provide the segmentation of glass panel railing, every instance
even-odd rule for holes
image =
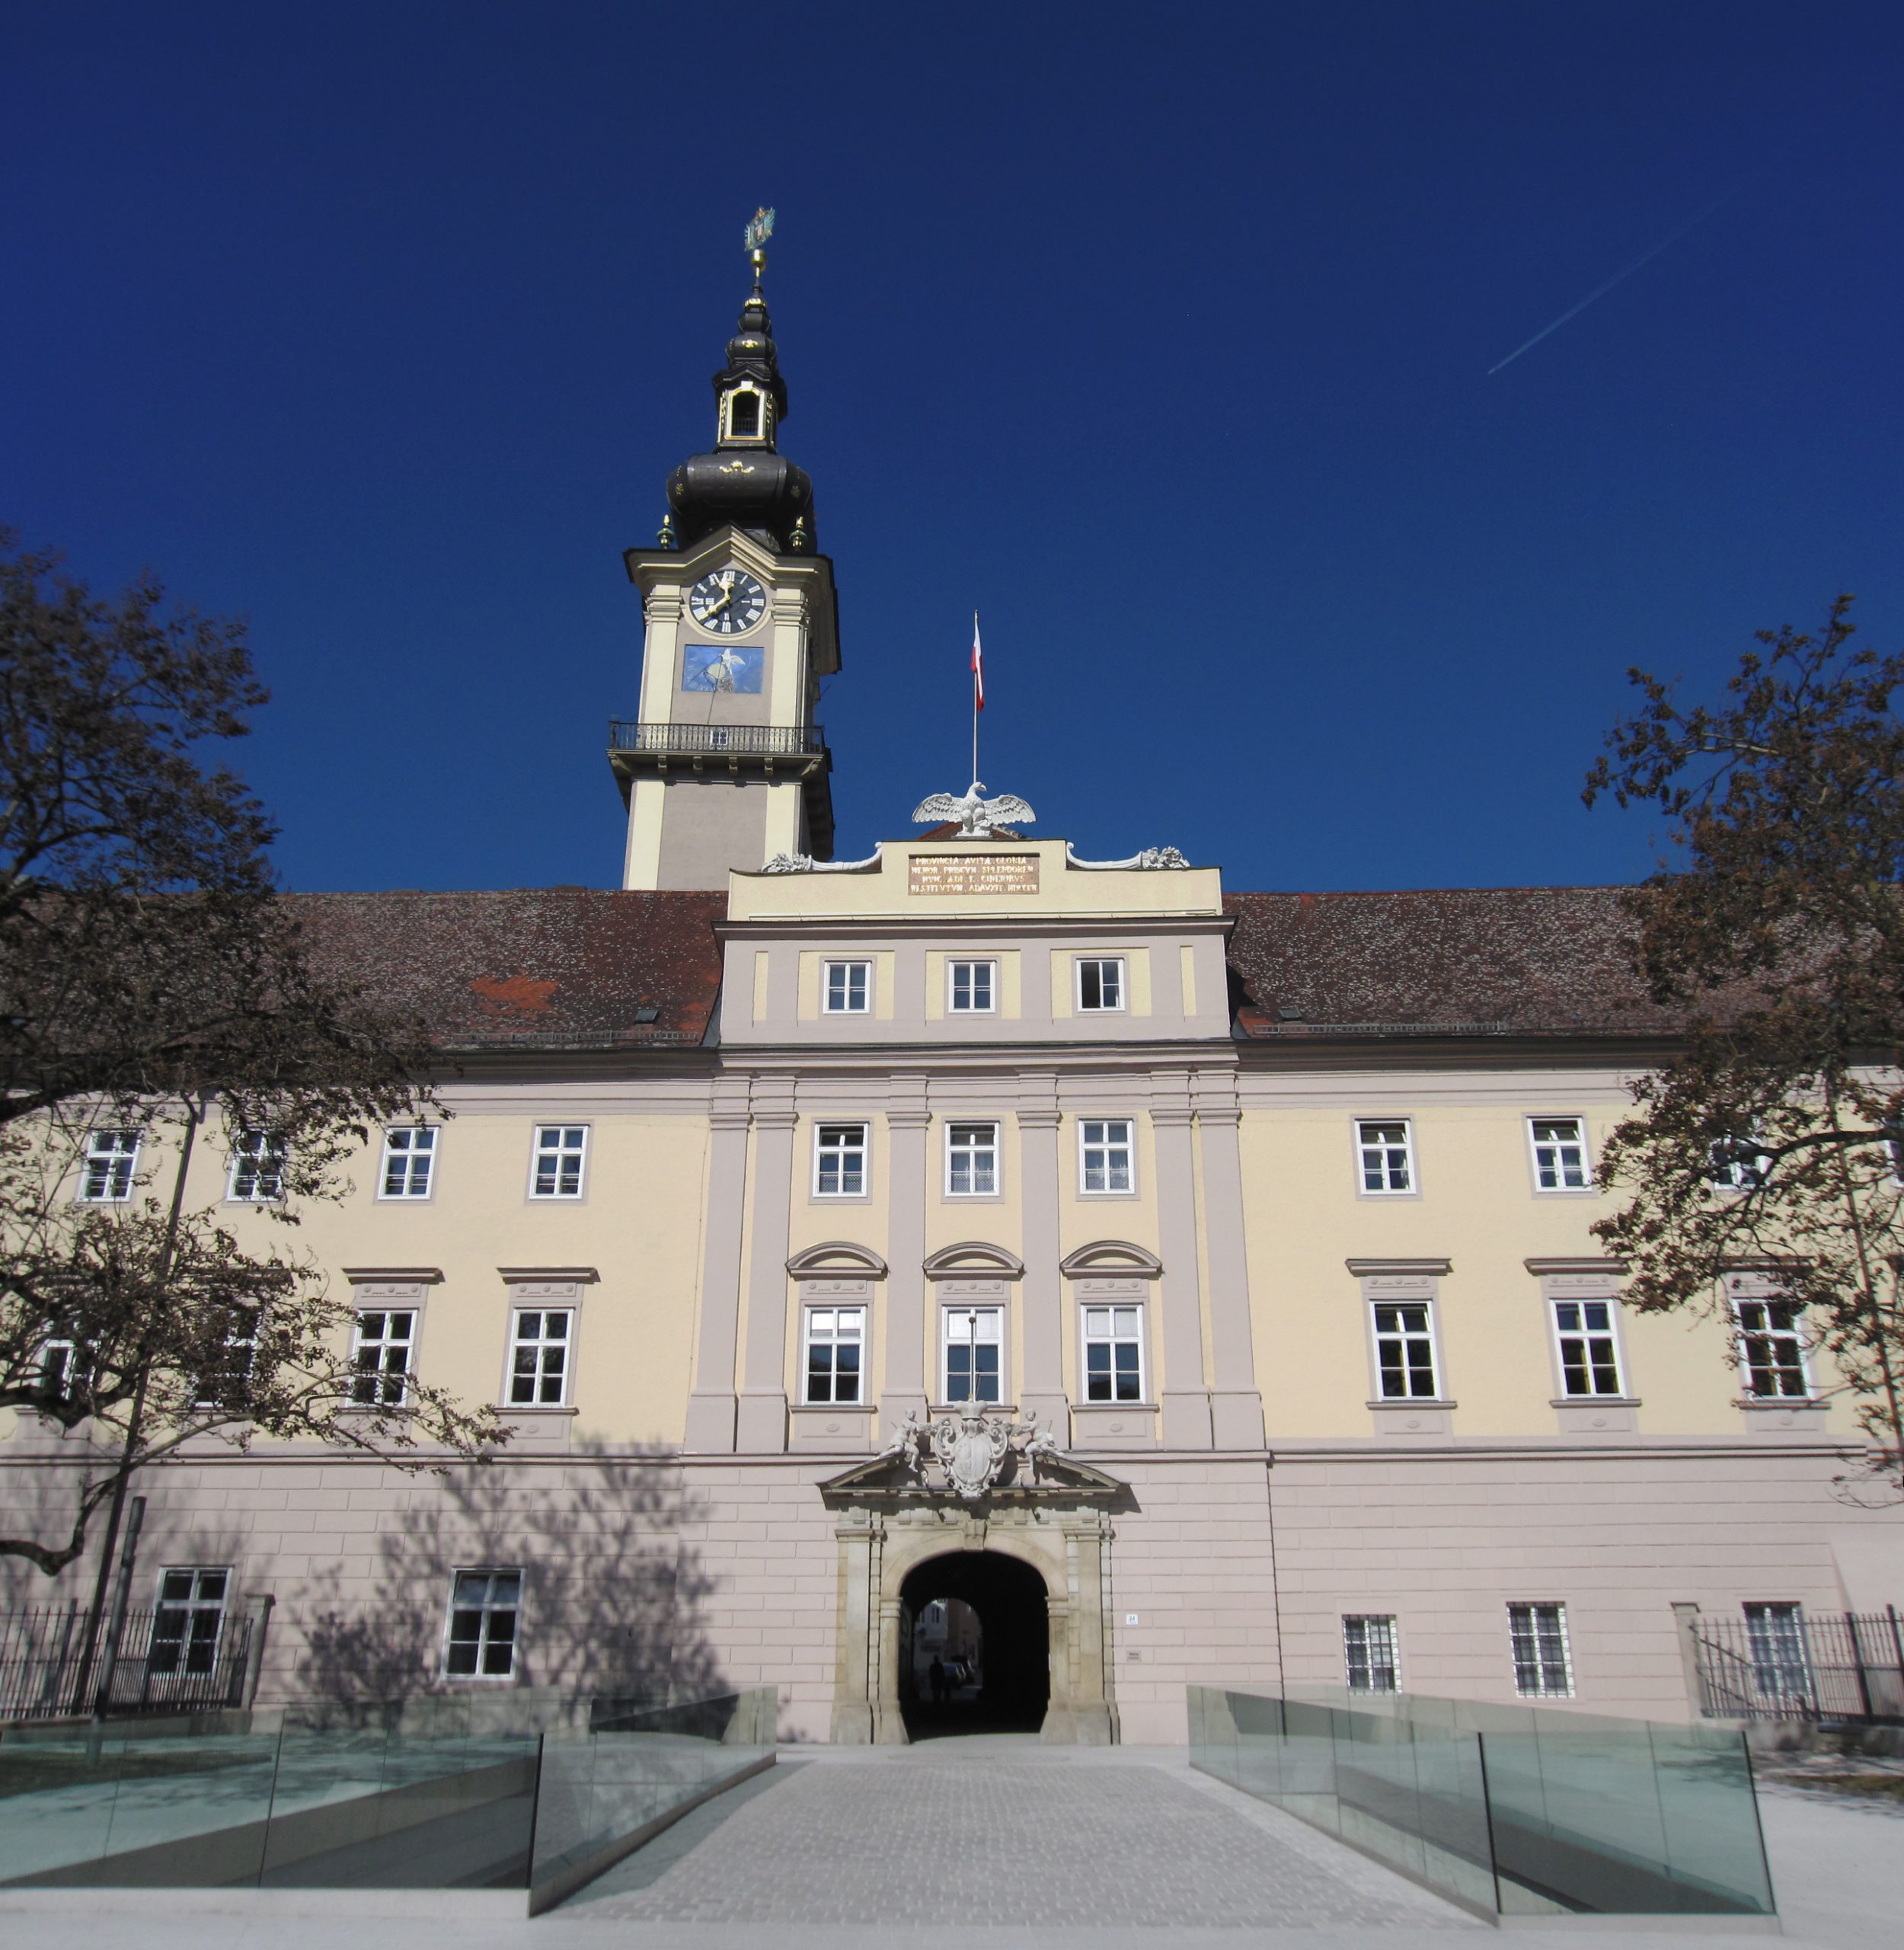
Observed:
[[[1190,1689],[1193,1764],[1273,1803],[1481,1913],[1772,1914],[1774,1908],[1746,1747],[1739,1734],[1700,1726],[1677,1727],[1544,1709],[1302,1687],[1279,1697],[1211,1688]]]

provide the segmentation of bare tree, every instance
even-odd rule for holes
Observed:
[[[1817,633],[1761,632],[1717,709],[1679,705],[1664,682],[1635,670],[1644,707],[1612,730],[1584,794],[1663,810],[1682,859],[1629,894],[1639,972],[1653,998],[1685,1012],[1684,1053],[1634,1086],[1635,1110],[1608,1137],[1602,1174],[1626,1198],[1594,1231],[1631,1266],[1628,1302],[1641,1311],[1721,1307],[1725,1274],[1748,1267],[1771,1272],[1812,1343],[1827,1348],[1876,1450],[1878,1471],[1904,1477],[1904,1318],[1897,1285],[1904,1242],[1904,734],[1893,700],[1904,679],[1904,656],[1851,650],[1851,597],[1839,597]]]
[[[410,1466],[481,1455],[504,1437],[492,1410],[465,1411],[442,1389],[359,1374],[347,1345],[350,1312],[292,1236],[303,1204],[343,1194],[346,1165],[379,1126],[430,1108],[433,1050],[420,1025],[395,1020],[351,986],[318,974],[273,884],[266,850],[274,833],[260,805],[208,750],[243,735],[266,694],[253,675],[241,625],[161,611],[162,591],[149,577],[108,604],[0,530],[0,1403],[81,1435],[69,1493],[35,1534],[0,1534],[0,1557],[24,1559],[51,1576],[80,1556],[99,1508],[112,1508],[101,1576],[129,1478],[196,1439],[302,1438],[371,1450]],[[188,1167],[204,1144],[224,1147],[273,1226],[235,1227],[189,1201]]]

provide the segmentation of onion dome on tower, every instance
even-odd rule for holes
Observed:
[[[817,547],[810,476],[775,449],[778,427],[787,413],[786,385],[780,373],[762,280],[772,213],[762,212],[748,231],[755,283],[727,349],[727,364],[713,378],[717,414],[715,450],[694,456],[676,468],[668,478],[669,523],[663,535],[676,547],[686,548],[723,526],[732,524],[778,554],[806,553]]]

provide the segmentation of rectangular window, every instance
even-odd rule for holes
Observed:
[[[510,1405],[544,1407],[564,1405],[567,1399],[573,1316],[571,1309],[519,1310],[515,1313],[509,1399]]]
[[[286,1150],[281,1135],[265,1130],[247,1130],[240,1131],[232,1149],[228,1195],[233,1202],[276,1203],[283,1198]]]
[[[872,964],[867,960],[826,961],[823,964],[823,1012],[826,1013],[867,1013],[870,1010]]]
[[[1583,1122],[1578,1118],[1530,1119],[1529,1127],[1537,1187],[1545,1192],[1589,1189],[1592,1183]]]
[[[855,1307],[814,1307],[806,1309],[805,1401],[810,1404],[858,1404],[862,1402],[863,1352],[865,1337],[866,1309]]]
[[[54,1402],[69,1400],[78,1386],[81,1378],[78,1347],[72,1340],[55,1338],[44,1342],[40,1350],[38,1392]]]
[[[1725,1191],[1749,1191],[1763,1184],[1769,1172],[1771,1161],[1756,1149],[1756,1141],[1751,1136],[1717,1140],[1711,1146],[1709,1178],[1714,1187]]]
[[[1081,958],[1078,963],[1078,1005],[1081,1012],[1123,1010],[1125,1007],[1125,965],[1123,958]]]
[[[1410,1129],[1407,1120],[1358,1120],[1356,1136],[1361,1190],[1375,1194],[1407,1193],[1414,1191]]]
[[[513,1675],[517,1643],[522,1578],[519,1570],[493,1571],[476,1570],[455,1572],[453,1580],[443,1667],[446,1677],[507,1679]]]
[[[993,1196],[998,1192],[998,1127],[992,1123],[953,1123],[947,1125],[947,1188],[949,1196]]]
[[[822,1124],[816,1126],[814,1193],[819,1197],[861,1197],[867,1191],[867,1126],[855,1124]]]
[[[136,1166],[141,1146],[141,1133],[129,1130],[98,1130],[88,1134],[82,1165],[78,1200],[88,1203],[122,1203],[131,1199]]]
[[[222,1630],[230,1577],[228,1568],[177,1568],[162,1570],[146,1668],[151,1675],[203,1674],[212,1671]]]
[[[361,1311],[356,1316],[352,1399],[357,1405],[374,1407],[401,1406],[407,1399],[417,1316],[412,1310]]]
[[[1619,1395],[1622,1393],[1613,1319],[1613,1303],[1609,1299],[1555,1299],[1552,1309],[1564,1394],[1567,1396]]]
[[[1132,1122],[1124,1119],[1081,1119],[1078,1123],[1081,1191],[1086,1194],[1129,1193],[1133,1188]]]
[[[996,1308],[946,1309],[944,1312],[944,1399],[949,1404],[972,1402],[996,1403],[1002,1400],[1002,1309]]]
[[[1564,1605],[1553,1603],[1525,1603],[1509,1604],[1511,1647],[1517,1693],[1522,1696],[1571,1696],[1573,1689]]]
[[[1431,1303],[1423,1300],[1410,1302],[1375,1302],[1372,1307],[1380,1394],[1383,1399],[1436,1399],[1438,1395],[1431,1318]]]
[[[954,960],[947,962],[948,1009],[952,1013],[995,1012],[997,963],[990,960],[976,961]]]
[[[538,1200],[578,1200],[583,1196],[588,1126],[538,1126],[535,1133],[531,1196]]]
[[[1806,1367],[1801,1309],[1789,1303],[1759,1299],[1734,1300],[1739,1354],[1747,1395],[1759,1399],[1809,1398],[1810,1389]]]
[[[430,1196],[438,1128],[433,1126],[397,1127],[385,1130],[380,1197],[392,1200],[423,1200]]]
[[[1392,1693],[1398,1691],[1395,1619],[1391,1616],[1344,1616],[1343,1621],[1345,1664],[1348,1687],[1355,1692]]]
[[[1086,1400],[1094,1402],[1137,1402],[1144,1400],[1142,1363],[1142,1309],[1136,1305],[1086,1306],[1082,1309]]]
[[[1806,1712],[1812,1690],[1803,1607],[1797,1603],[1748,1603],[1743,1606],[1753,1667],[1755,1686],[1762,1699],[1789,1703],[1796,1715]]]
[[[197,1377],[193,1405],[198,1410],[235,1411],[243,1404],[256,1357],[259,1312],[255,1307],[235,1303],[224,1309],[225,1322],[221,1342]]]

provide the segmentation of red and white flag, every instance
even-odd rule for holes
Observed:
[[[985,698],[982,655],[977,615],[975,612],[973,641],[971,651],[971,667],[974,682],[974,711],[982,711],[985,705]]]

